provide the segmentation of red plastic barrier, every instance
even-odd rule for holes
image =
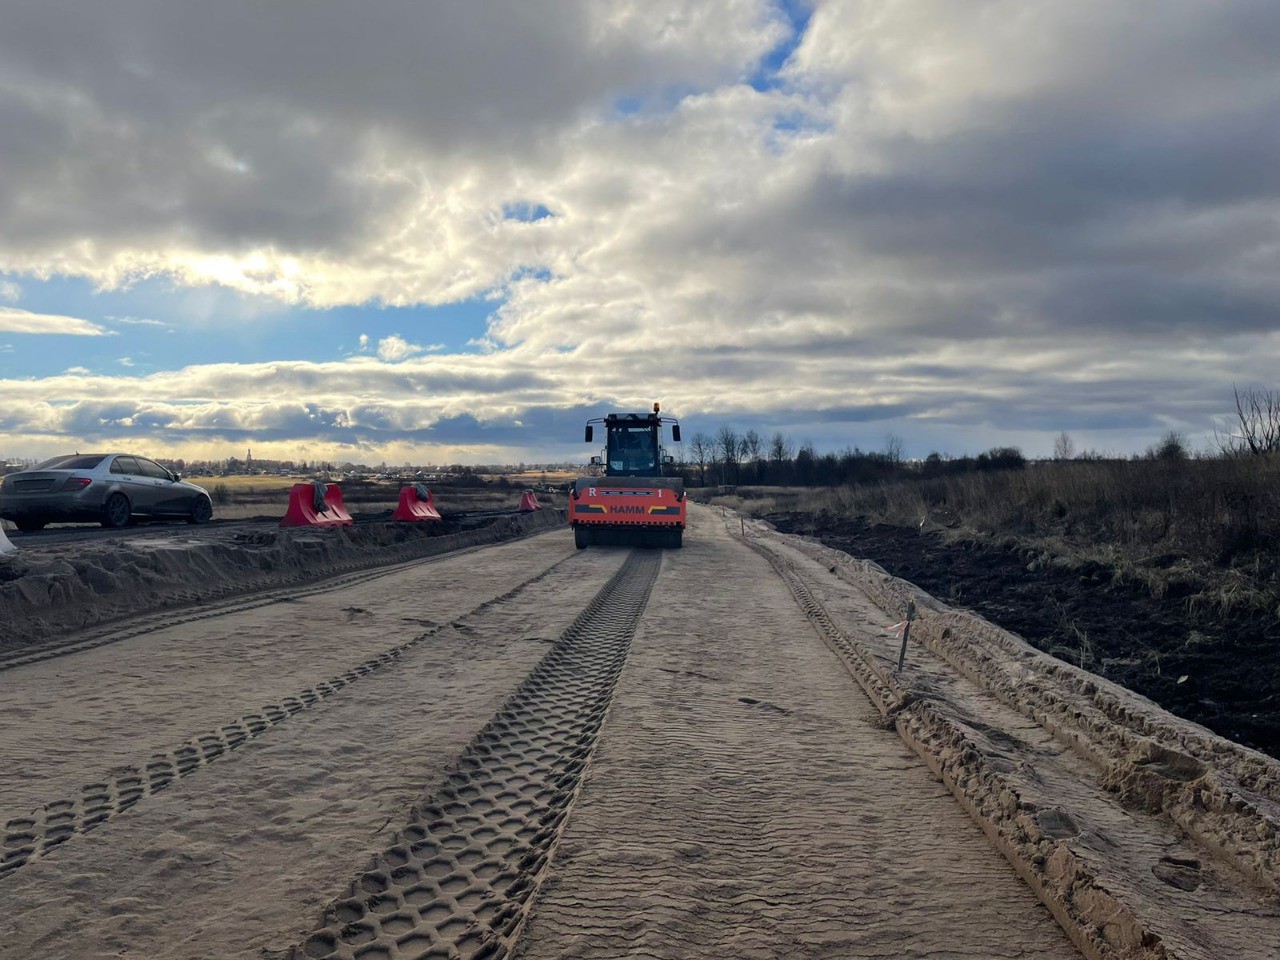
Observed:
[[[441,521],[442,517],[435,507],[434,496],[427,488],[419,484],[404,486],[400,492],[399,503],[392,516],[392,520],[417,522],[426,521]]]
[[[292,486],[287,511],[280,523],[280,527],[315,526],[337,526],[352,525],[354,521],[346,510],[339,487],[334,484],[324,485],[308,483],[300,483]],[[323,495],[318,494],[323,488]]]
[[[525,512],[541,510],[542,508],[538,502],[534,493],[527,490],[522,495],[518,509],[520,512]]]
[[[355,522],[346,509],[340,488],[335,484],[329,484],[326,489],[324,498],[327,506],[327,516],[338,518],[333,521],[334,525],[351,525]]]

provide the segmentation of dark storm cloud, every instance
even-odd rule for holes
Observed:
[[[1188,221],[1200,213],[1222,210],[1244,213],[1239,206],[1274,200],[1280,193],[1280,127],[1265,120],[1280,113],[1280,84],[1275,99],[1233,118],[1209,117],[1185,126],[1149,128],[1101,123],[1097,118],[1069,113],[1045,116],[1043,106],[1033,117],[992,117],[1000,129],[967,130],[937,142],[892,142],[884,146],[884,173],[846,176],[829,171],[815,177],[801,206],[807,222],[831,232],[846,228],[852,249],[960,274],[975,270],[1028,270],[1070,263],[1110,266],[1118,253],[1113,240],[1129,221],[1141,223],[1174,204]],[[1166,260],[1155,245],[1127,252],[1155,266]],[[1203,251],[1215,262],[1236,252],[1215,243]]]
[[[500,154],[517,147],[526,155],[587,110],[607,103],[612,91],[643,94],[670,85],[724,80],[740,69],[740,54],[726,41],[718,59],[696,36],[711,33],[711,11],[682,17],[692,37],[661,36],[656,24],[624,9],[606,10],[589,3],[496,2],[480,4],[387,0],[371,3],[138,0],[93,5],[66,0],[17,0],[6,5],[0,38],[1,206],[9,232],[38,245],[88,236],[104,247],[180,243],[216,250],[275,244],[295,253],[358,251],[387,212],[415,201],[432,175],[413,166],[412,156],[470,158],[485,150]]]
[[[1042,0],[834,0],[818,4],[782,78],[763,92],[738,81],[776,39],[761,8],[592,4],[165,4],[106,5],[17,4],[0,40],[1,258],[115,280],[104,262],[220,283],[314,303],[445,302],[496,290],[504,294],[478,356],[395,354],[343,363],[214,364],[143,378],[5,385],[30,405],[30,429],[61,422],[52,410],[92,389],[109,408],[80,411],[60,429],[147,422],[166,435],[511,446],[580,433],[580,415],[646,407],[650,394],[711,429],[723,421],[872,446],[887,432],[978,448],[1003,432],[1049,449],[1058,429],[1095,430],[1139,450],[1169,427],[1202,432],[1230,405],[1231,383],[1273,380],[1280,361],[1280,77],[1280,5],[1256,0],[1147,4]],[[662,107],[611,110],[620,91]],[[405,348],[432,340],[405,329]]]

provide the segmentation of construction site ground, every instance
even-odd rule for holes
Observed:
[[[55,649],[33,633],[0,664],[0,958],[596,958],[1100,958],[1275,960],[1280,954],[1280,763],[1168,714],[1142,698],[1047,657],[975,616],[949,609],[872,565],[726,512],[691,505],[684,550],[575,549],[569,528],[546,521],[465,547],[356,574],[335,566],[327,588],[292,579],[245,603],[224,591],[174,612],[137,610]],[[919,616],[900,672],[898,627],[910,599]]]

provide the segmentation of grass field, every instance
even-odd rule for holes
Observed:
[[[581,475],[579,471],[561,470],[542,471],[538,470],[532,470],[521,473],[515,473],[504,475],[510,484],[526,486],[535,486],[541,483],[560,485],[569,483]]]
[[[760,516],[791,513],[807,515],[814,531],[834,518],[849,517],[936,533],[949,540],[973,538],[992,543],[1015,542],[1072,564],[1098,563],[1126,578],[1141,581],[1156,599],[1170,592],[1188,593],[1191,603],[1227,610],[1242,607],[1280,616],[1280,569],[1275,560],[1280,541],[1280,457],[1210,460],[1074,461],[1008,470],[820,488],[740,486],[728,494],[694,491],[691,496]]]
[[[295,483],[311,481],[309,477],[297,476],[246,476],[183,476],[185,481],[197,484],[211,490],[215,486],[220,484],[225,486],[230,490],[238,492],[265,490],[286,490]]]

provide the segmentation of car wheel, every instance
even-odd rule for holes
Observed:
[[[44,528],[47,522],[42,519],[29,519],[26,518],[14,521],[19,531],[27,532],[35,532]]]
[[[198,496],[193,503],[188,521],[190,524],[201,524],[206,523],[212,518],[213,510],[211,502],[207,497],[202,496]]]
[[[591,531],[581,526],[575,526],[574,530],[575,540],[575,545],[577,549],[583,549],[590,545],[593,539]]]
[[[104,502],[102,526],[113,528],[121,528],[127,526],[131,519],[131,508],[127,497],[120,493],[114,493]]]

